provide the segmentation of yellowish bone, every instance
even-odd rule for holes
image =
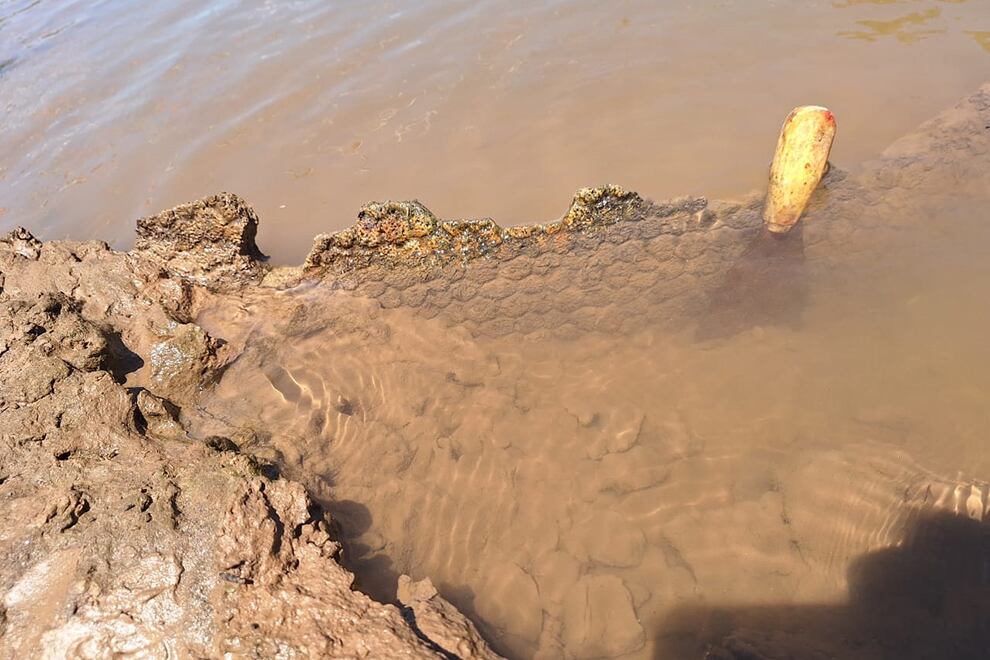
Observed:
[[[816,106],[801,106],[792,111],[783,124],[771,168],[768,194],[764,210],[764,222],[769,230],[776,233],[785,233],[795,225],[805,209],[812,194],[826,171],[830,151],[837,127],[834,116],[827,108]]]

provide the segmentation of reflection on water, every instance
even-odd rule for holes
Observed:
[[[300,262],[315,233],[348,226],[355,210],[370,199],[421,199],[443,217],[494,217],[503,225],[551,219],[576,188],[616,181],[657,198],[693,193],[725,198],[761,186],[780,122],[791,106],[825,103],[841,118],[834,162],[850,167],[983,82],[987,56],[963,30],[990,30],[985,2],[836,3],[757,0],[730,3],[632,0],[617,3],[496,0],[488,3],[392,0],[266,2],[250,0],[130,2],[114,0],[48,2],[9,0],[0,4],[0,96],[4,113],[0,147],[0,230],[22,223],[46,238],[66,235],[109,239],[128,246],[133,218],[224,189],[244,195],[265,219],[260,239],[278,262]],[[898,39],[914,39],[922,30],[945,30],[911,44],[910,59]],[[863,40],[836,36],[851,31]]]

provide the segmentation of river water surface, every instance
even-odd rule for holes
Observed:
[[[261,243],[280,262],[300,262],[314,234],[350,225],[360,205],[370,200],[418,198],[442,217],[493,217],[504,226],[558,217],[575,189],[614,182],[659,199],[688,193],[729,198],[763,184],[780,121],[795,104],[828,104],[840,119],[835,161],[849,168],[979,85],[990,67],[990,4],[985,0],[779,0],[464,1],[240,0],[132,2],[128,0],[3,0],[0,4],[0,229],[23,224],[45,237],[100,238],[129,247],[135,218],[224,189],[238,193],[254,205],[262,218]]]

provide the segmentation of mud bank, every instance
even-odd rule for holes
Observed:
[[[319,237],[302,267],[272,267],[254,241],[259,218],[239,197],[225,193],[139,220],[135,250],[115,253],[105,243],[41,242],[21,228],[0,240],[0,634],[0,654],[98,657],[113,653],[183,656],[495,657],[476,629],[428,583],[402,578],[390,587],[401,606],[382,604],[353,589],[332,508],[335,493],[298,458],[321,447],[300,447],[296,461],[270,449],[271,429],[247,397],[220,410],[209,400],[218,389],[235,393],[282,348],[324,331],[373,347],[391,332],[380,314],[397,308],[412,319],[434,320],[475,337],[550,337],[626,333],[653,326],[680,327],[701,316],[698,337],[724,336],[753,323],[796,324],[791,303],[807,295],[808,275],[817,270],[840,270],[849,258],[883,248],[889,237],[919,230],[929,209],[963,195],[990,197],[990,90],[989,85],[897,143],[855,177],[833,169],[798,229],[781,239],[768,236],[760,225],[760,197],[723,204],[692,197],[658,204],[616,187],[581,190],[559,223],[506,229],[489,220],[442,221],[417,202],[370,204],[349,231]],[[576,574],[576,585],[555,595],[548,625],[516,620],[510,608],[487,612],[523,641],[514,652],[592,658],[642,652],[647,636],[634,610],[646,598],[616,578]],[[582,450],[603,466],[617,464],[609,492],[635,492],[661,478],[622,464],[635,440],[619,432],[602,435]],[[222,323],[252,308],[270,309],[276,339],[255,338],[256,323]],[[445,379],[460,388],[482,381],[487,365],[469,362]],[[590,534],[586,560],[630,564],[617,548],[596,546]],[[263,375],[284,400],[299,399],[298,385],[271,369]],[[776,657],[773,641],[733,640],[757,657]],[[349,296],[319,306],[295,295],[312,289]],[[360,403],[341,396],[332,403],[337,415],[355,417]],[[528,587],[504,591],[502,600],[536,599],[547,596]],[[913,491],[899,504],[906,511],[928,502],[925,489]],[[576,425],[598,426],[594,411],[577,410]],[[884,528],[892,544],[907,517]],[[971,491],[983,516],[987,493]],[[627,554],[642,555],[643,543],[634,539]],[[519,568],[518,585],[531,579]]]
[[[40,242],[21,229],[0,240],[0,591],[0,655],[7,657],[103,657],[119,654],[147,657],[444,657],[495,658],[475,629],[426,582],[402,581],[402,607],[381,604],[352,589],[353,575],[343,568],[333,521],[299,483],[278,477],[279,469],[238,450],[243,437],[192,437],[186,430],[198,396],[218,380],[237,354],[236,348],[193,323],[198,307],[211,304],[218,291],[234,291],[263,271],[252,239],[256,218],[236,197],[224,195],[139,223],[140,246],[131,254],[115,253],[102,243]]]

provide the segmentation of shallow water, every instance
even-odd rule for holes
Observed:
[[[990,14],[986,0],[822,0],[794,3],[755,1],[491,2],[164,1],[160,2],[6,0],[0,3],[0,209],[0,229],[23,224],[44,237],[100,238],[129,247],[135,218],[224,189],[243,194],[262,215],[261,242],[279,262],[300,262],[315,233],[348,227],[361,204],[373,199],[419,198],[443,217],[492,216],[504,226],[556,218],[575,188],[613,181],[656,198],[692,193],[728,198],[762,185],[780,121],[792,106],[805,103],[827,104],[841,122],[834,161],[849,168],[982,83],[990,58]]]
[[[538,250],[454,268],[433,283],[344,278],[224,301],[197,321],[244,352],[201,406],[219,429],[240,426],[237,442],[321,493],[337,520],[361,590],[391,600],[398,572],[434,579],[444,595],[472,617],[499,651],[514,657],[697,657],[728,635],[801,657],[939,657],[950,640],[986,643],[988,530],[965,514],[988,503],[990,390],[987,195],[962,168],[941,173],[941,186],[875,197],[827,199],[784,241],[767,240],[752,223],[675,236],[644,220]],[[989,60],[985,2],[846,2],[772,3],[481,3],[91,3],[7,2],[0,5],[0,80],[5,112],[0,140],[1,224],[26,224],[45,236],[113,238],[127,246],[134,217],[224,188],[243,193],[262,214],[260,244],[279,261],[300,261],[316,232],[344,227],[367,199],[420,197],[442,217],[492,215],[504,225],[553,218],[576,187],[611,179],[657,198],[691,191],[729,197],[761,184],[781,117],[796,103],[828,103],[841,120],[834,161],[851,167],[981,83]]]
[[[398,572],[433,579],[446,597],[475,619],[497,650],[512,657],[702,658],[708,645],[734,633],[798,657],[937,657],[962,639],[957,657],[977,657],[987,632],[975,604],[986,608],[987,528],[966,516],[974,505],[984,515],[990,460],[984,445],[990,416],[990,309],[983,303],[990,265],[985,258],[987,195],[955,191],[951,174],[941,194],[901,195],[897,206],[882,205],[825,188],[826,203],[784,240],[770,239],[739,211],[738,225],[672,236],[645,219],[495,264],[480,259],[443,276],[443,291],[396,290],[386,282],[337,279],[212,309],[199,320],[212,332],[247,348],[204,405],[209,414],[241,426],[240,443],[322,492],[341,527],[359,588],[391,600]]]

